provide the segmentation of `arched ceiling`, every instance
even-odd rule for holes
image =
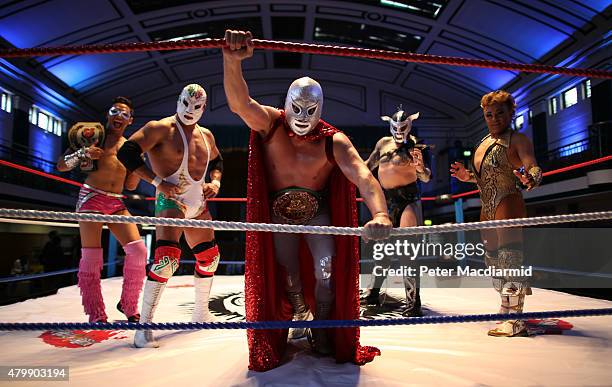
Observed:
[[[574,43],[578,35],[594,30],[593,18],[609,6],[611,0],[411,0],[303,1],[281,0],[240,1],[86,0],[27,0],[4,2],[0,9],[0,35],[7,46],[25,47],[149,41],[188,38],[221,38],[226,28],[250,29],[257,38],[306,42],[341,44],[362,47],[412,51],[420,53],[532,63],[541,62]],[[476,111],[481,94],[515,82],[517,73],[509,71],[427,65],[388,61],[256,51],[255,57],[244,63],[245,74],[253,97],[264,103],[280,106],[291,80],[306,74],[320,81],[325,93],[324,118],[338,126],[380,125],[380,115],[389,115],[400,103],[408,111],[420,111],[419,127],[435,133],[461,128]],[[239,119],[228,111],[223,90],[221,54],[218,49],[53,57],[30,59],[29,64],[44,69],[62,82],[67,93],[95,111],[101,111],[114,95],[126,95],[134,99],[139,123],[172,114],[179,91],[187,83],[197,82],[204,85],[210,97],[204,121],[207,126],[239,124]]]

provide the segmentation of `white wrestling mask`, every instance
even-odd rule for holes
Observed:
[[[420,113],[418,112],[409,116],[403,111],[400,107],[397,112],[390,117],[388,116],[381,116],[381,120],[389,122],[390,127],[390,131],[395,141],[399,143],[404,143],[408,138],[412,125],[412,121],[418,119]]]
[[[177,102],[177,114],[183,124],[190,125],[197,123],[203,114],[207,99],[207,95],[203,87],[197,84],[188,84],[182,91]]]
[[[320,84],[314,80],[308,77],[304,77],[295,80],[290,86],[287,95],[285,103],[285,111],[287,122],[294,133],[300,136],[306,135],[318,125],[321,116],[323,101],[323,93]]]

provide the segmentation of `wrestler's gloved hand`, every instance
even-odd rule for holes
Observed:
[[[203,185],[203,195],[205,199],[213,198],[217,196],[219,192],[219,185],[211,183],[206,183],[204,184]]]
[[[379,240],[386,239],[389,237],[391,230],[393,226],[391,221],[389,215],[385,213],[376,213],[373,219],[364,225],[364,232],[362,235],[365,241],[372,240]]]

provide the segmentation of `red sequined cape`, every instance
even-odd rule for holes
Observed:
[[[272,233],[264,232],[246,232],[245,303],[247,321],[286,321],[292,319],[292,309],[285,294],[283,268],[277,264],[275,260]],[[335,236],[336,253],[334,261],[333,279],[335,290],[335,302],[330,319],[349,320],[359,319],[359,246],[357,237]],[[262,140],[258,133],[251,131],[248,163],[247,222],[270,223],[270,209]],[[287,329],[283,330],[248,330],[249,362],[249,369],[257,371],[267,371],[280,365],[287,345]],[[332,225],[357,227],[356,194],[355,186],[350,183],[336,165],[331,174],[329,188],[329,205]],[[359,328],[337,328],[333,332],[336,362],[351,362],[361,365],[371,361],[381,352],[374,347],[362,347],[359,343]],[[315,311],[314,292],[314,276],[311,256],[303,240],[300,244],[300,273],[303,285],[305,299],[311,310]],[[340,130],[322,121],[314,131],[324,137],[332,135]]]

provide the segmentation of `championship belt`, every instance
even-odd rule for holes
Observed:
[[[84,147],[88,147],[93,145],[102,146],[105,138],[105,130],[103,125],[98,122],[77,122],[68,130],[68,138],[70,147],[76,150]],[[80,168],[82,172],[88,172],[96,170],[96,165],[95,160],[86,159],[81,163]]]
[[[320,203],[320,196],[314,191],[300,189],[298,190],[288,190],[282,191],[273,199],[272,206],[273,214],[281,218],[288,224],[304,224],[314,218],[319,211]]]

